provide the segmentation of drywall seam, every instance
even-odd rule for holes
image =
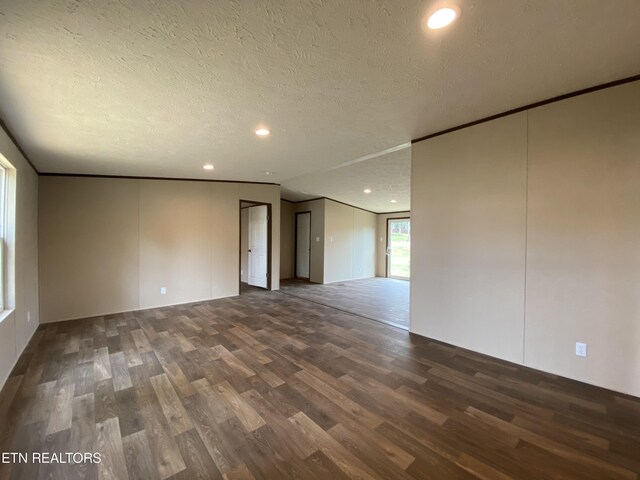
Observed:
[[[138,288],[137,297],[137,308],[140,309],[141,303],[140,299],[141,297],[142,285],[142,281],[140,273],[142,269],[142,255],[140,254],[141,248],[141,203],[140,180],[136,180],[137,190],[137,210],[138,214],[137,223],[138,246],[137,253],[137,260],[138,258],[137,267]]]

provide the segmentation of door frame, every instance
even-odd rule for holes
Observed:
[[[389,222],[397,220],[411,220],[411,217],[393,217],[386,219],[386,231],[385,235],[386,239],[385,246],[385,278],[389,278],[402,280],[409,281],[411,277],[394,277],[389,275],[389,268],[390,258],[388,254],[387,254],[389,246]]]
[[[239,200],[238,221],[239,228],[238,247],[238,258],[239,262],[237,271],[238,277],[238,295],[240,295],[242,286],[242,277],[240,273],[240,269],[242,264],[242,218],[241,211],[244,209],[256,206],[267,205],[267,290],[272,290],[272,207],[272,203],[241,199]],[[251,205],[243,207],[242,203],[250,203]]]
[[[311,275],[311,256],[312,238],[311,234],[312,228],[311,229],[312,212],[310,211],[295,212],[295,222],[294,229],[295,227],[294,244],[294,278],[306,280],[310,281]],[[298,228],[297,230],[298,222],[298,215],[309,213],[309,248],[308,252],[309,260],[309,277],[297,277],[297,238]]]

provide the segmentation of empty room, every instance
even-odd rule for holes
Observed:
[[[640,3],[636,0],[218,0],[50,0],[0,1],[0,479],[219,479],[640,480]]]

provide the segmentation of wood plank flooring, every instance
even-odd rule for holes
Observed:
[[[416,336],[398,329],[277,292],[252,291],[240,297],[41,326],[0,394],[0,448],[2,452],[100,452],[100,464],[0,464],[0,478],[119,479],[499,479],[637,479],[640,468],[640,400],[549,375]]]
[[[408,330],[409,326],[409,293],[410,281],[379,277],[375,277],[327,284],[313,284],[306,281],[294,279],[281,280],[280,288],[281,292],[368,318]]]

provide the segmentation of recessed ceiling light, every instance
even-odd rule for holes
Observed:
[[[437,10],[430,15],[428,19],[427,24],[428,28],[436,30],[436,29],[440,29],[445,27],[452,23],[459,15],[460,11],[459,8],[451,7],[445,7]]]
[[[214,170],[214,166],[211,164],[206,164],[202,167],[206,170]]]
[[[391,202],[389,203],[397,203],[397,200],[393,199],[389,201]]]
[[[370,194],[372,192],[371,189],[367,188],[365,190],[364,188],[364,193],[366,194]]]
[[[268,171],[264,171],[264,174],[267,175],[276,175],[277,173],[278,172]]]
[[[270,130],[269,130],[265,128],[260,128],[255,131],[255,134],[259,136],[266,136],[270,134],[271,133]]]

